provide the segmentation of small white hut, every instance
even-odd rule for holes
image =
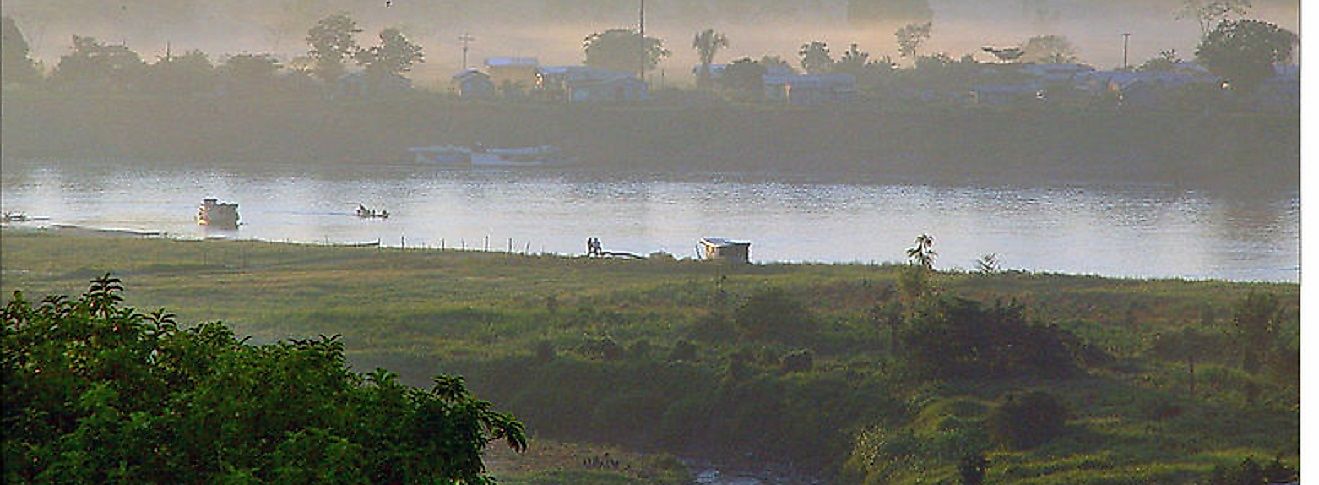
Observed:
[[[206,198],[199,207],[197,217],[197,221],[199,225],[209,226],[214,227],[236,229],[239,223],[239,216],[237,211],[238,203],[220,203],[216,198]]]
[[[707,237],[700,240],[701,255],[703,260],[714,261],[720,261],[745,264],[750,262],[749,257],[749,249],[752,242],[746,241],[736,241],[723,238],[719,238]]]

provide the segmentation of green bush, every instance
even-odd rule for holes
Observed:
[[[1030,449],[1047,442],[1064,433],[1068,412],[1064,404],[1053,395],[1040,391],[1034,391],[1023,394],[1008,394],[999,405],[992,409],[986,419],[987,432],[991,441],[998,445],[1016,449]]]
[[[222,324],[212,322],[184,329],[164,310],[146,316],[122,305],[120,281],[106,275],[77,300],[55,295],[32,305],[18,291],[3,310],[3,361],[4,481],[78,483],[121,482],[169,483],[218,482],[233,479],[298,483],[333,481],[482,483],[488,480],[480,455],[489,442],[502,439],[518,451],[527,447],[522,425],[511,416],[493,411],[490,403],[474,399],[459,377],[437,376],[430,391],[404,386],[387,370],[359,376],[346,368],[343,345],[337,336],[264,345],[247,345]]]
[[[975,301],[956,297],[947,297],[926,301],[902,330],[899,338],[907,363],[922,375],[935,378],[999,378],[1023,376],[1066,377],[1074,374],[1079,370],[1075,348],[1081,344],[1075,336],[1056,326],[1032,325],[1026,321],[1024,306],[1016,303],[1005,305],[997,302],[990,308]]]

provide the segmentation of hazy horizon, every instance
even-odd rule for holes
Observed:
[[[228,53],[269,52],[284,60],[306,53],[305,32],[316,20],[336,11],[348,12],[365,30],[357,36],[360,44],[370,44],[381,28],[398,27],[424,48],[427,60],[410,75],[421,86],[445,83],[462,64],[458,36],[466,32],[476,37],[468,57],[475,66],[489,56],[536,56],[543,65],[581,64],[581,41],[586,35],[612,28],[636,28],[636,2],[619,2],[608,8],[564,10],[562,0],[500,1],[468,6],[452,0],[403,0],[360,2],[232,2],[228,8],[183,2],[156,7],[151,0],[131,0],[86,6],[78,16],[33,0],[10,0],[0,10],[17,21],[32,48],[33,56],[51,67],[70,49],[72,34],[88,35],[113,43],[123,42],[149,60],[163,56],[168,45],[175,53],[198,48],[217,60]],[[1102,69],[1118,67],[1122,61],[1122,32],[1132,33],[1129,60],[1134,65],[1171,47],[1183,58],[1192,58],[1200,29],[1192,19],[1176,20],[1177,2],[1096,2],[1089,0],[997,0],[982,2],[931,0],[934,29],[921,53],[943,52],[956,58],[969,53],[984,61],[993,60],[979,49],[985,45],[1015,45],[1034,35],[1062,34],[1073,42],[1081,61]],[[647,34],[661,38],[672,54],[651,75],[670,83],[684,85],[692,83],[691,69],[698,61],[690,45],[694,32],[711,27],[728,35],[732,45],[717,56],[716,63],[746,56],[778,55],[795,64],[797,47],[808,41],[825,40],[837,57],[853,42],[876,58],[889,55],[897,59],[893,32],[907,20],[858,25],[849,22],[845,0],[820,0],[750,6],[736,2],[692,1],[674,2],[648,1]],[[1250,14],[1296,32],[1299,26],[1299,3],[1288,1],[1256,2]]]

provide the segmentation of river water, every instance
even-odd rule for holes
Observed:
[[[560,253],[584,253],[586,237],[600,237],[606,251],[669,252],[678,257],[693,257],[698,239],[707,236],[752,240],[752,259],[758,262],[897,262],[918,234],[934,236],[938,269],[972,268],[979,255],[996,252],[1004,268],[1131,277],[1174,277],[1297,282],[1299,278],[1299,193],[1244,197],[1169,187],[1053,185],[1027,188],[1011,187],[936,186],[742,174],[620,175],[571,170],[471,171],[408,165],[314,167],[281,165],[205,168],[199,166],[5,160],[0,183],[0,208],[50,218],[49,223],[159,231],[180,237],[215,236],[283,241],[348,243],[380,240],[382,244]],[[238,231],[209,231],[194,224],[195,209],[204,196],[239,203],[243,224]],[[392,213],[388,220],[361,220],[352,214],[359,203]]]

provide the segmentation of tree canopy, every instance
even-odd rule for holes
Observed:
[[[309,55],[314,61],[313,73],[325,82],[335,82],[344,72],[344,61],[356,55],[359,48],[353,36],[362,31],[353,19],[345,13],[337,13],[321,20],[309,30],[306,39],[310,47]]]
[[[365,69],[368,74],[377,75],[398,75],[410,71],[413,66],[424,61],[424,55],[420,46],[411,42],[397,28],[388,28],[379,33],[380,44],[357,52],[356,57],[357,62]]]
[[[1297,41],[1296,35],[1271,23],[1257,20],[1224,21],[1204,38],[1196,52],[1196,59],[1212,73],[1228,81],[1233,90],[1245,93],[1251,92],[1261,83],[1274,75],[1274,65],[1290,60]]]
[[[594,67],[622,72],[636,72],[642,65],[642,42],[640,34],[636,31],[628,29],[611,29],[601,33],[594,33],[584,38],[585,64]],[[647,36],[644,40],[644,63],[646,71],[653,70],[662,59],[670,55],[670,51],[664,49],[662,40]]]
[[[108,276],[95,280],[88,292],[75,299],[54,295],[31,303],[19,291],[3,309],[3,363],[4,481],[9,482],[101,483],[106,482],[180,483],[254,482],[311,483],[339,482],[420,483],[488,483],[480,453],[491,441],[502,440],[518,451],[527,447],[522,425],[512,416],[494,411],[490,403],[476,399],[466,390],[462,377],[438,376],[429,391],[405,386],[385,369],[361,376],[347,369],[342,342],[335,336],[251,346],[220,322],[184,327],[163,309],[146,315],[122,304],[121,283]]]
[[[41,76],[37,71],[29,55],[29,46],[14,20],[10,17],[5,16],[1,19],[3,24],[0,30],[0,84],[33,82]]]

